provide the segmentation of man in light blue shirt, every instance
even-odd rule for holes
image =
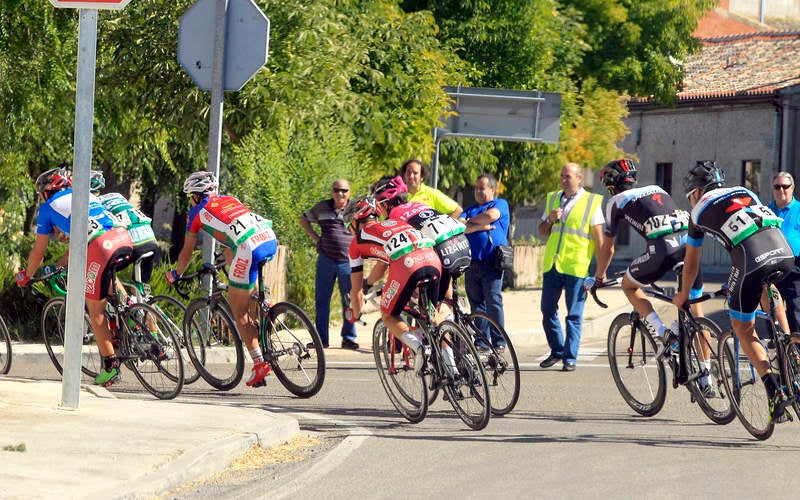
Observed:
[[[795,259],[795,265],[791,273],[776,285],[786,304],[786,311],[791,331],[796,332],[800,331],[800,257],[800,207],[800,202],[794,198],[794,178],[789,172],[778,172],[772,180],[774,201],[768,206],[775,214],[783,219],[782,230],[792,249]]]

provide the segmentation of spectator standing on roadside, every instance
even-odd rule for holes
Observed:
[[[461,214],[463,209],[457,202],[442,192],[423,183],[429,176],[429,169],[427,165],[420,161],[415,159],[409,159],[400,167],[400,174],[408,189],[408,202],[417,202],[425,204],[439,212],[449,215],[454,218],[458,218]]]
[[[470,244],[472,260],[465,274],[465,287],[472,312],[485,312],[504,329],[504,313],[502,296],[503,270],[495,268],[494,250],[498,245],[508,245],[507,235],[510,223],[510,215],[508,203],[504,199],[496,197],[497,181],[494,176],[488,173],[482,173],[478,177],[475,184],[474,192],[476,203],[465,210],[461,219],[467,226],[465,233]],[[496,348],[504,348],[503,339],[499,337],[490,339]],[[477,347],[481,349],[489,348],[478,343]],[[486,332],[488,325],[484,327],[478,326]],[[496,333],[493,328],[491,333]]]
[[[334,285],[338,279],[342,309],[341,348],[357,350],[360,346],[355,342],[356,336],[355,325],[344,318],[344,312],[347,307],[351,284],[348,251],[353,235],[346,227],[342,217],[344,211],[350,202],[350,187],[347,179],[337,179],[332,186],[332,197],[319,202],[299,218],[300,225],[316,245],[318,254],[315,278],[315,324],[324,346],[329,347],[330,304]],[[312,227],[312,223],[320,226],[320,235]]]
[[[792,249],[795,260],[793,269],[784,279],[776,284],[786,306],[786,313],[791,332],[800,332],[800,279],[800,202],[794,198],[794,178],[789,172],[778,172],[772,180],[774,201],[767,206],[778,216],[784,220],[781,229]]]
[[[543,368],[548,368],[559,361],[563,362],[562,371],[575,371],[581,335],[582,318],[586,297],[583,281],[587,276],[592,256],[601,246],[604,218],[602,210],[602,196],[588,192],[582,186],[583,175],[580,165],[571,162],[564,165],[560,175],[561,190],[548,193],[544,211],[538,229],[540,236],[547,239],[543,267],[543,277],[541,307],[543,326],[551,351],[549,356],[539,364]],[[566,337],[563,333],[558,314],[558,302],[563,291],[567,309],[566,322]]]

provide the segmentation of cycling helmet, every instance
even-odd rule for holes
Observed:
[[[218,187],[217,179],[213,173],[206,171],[198,171],[189,175],[183,186],[184,193],[191,194],[209,194],[216,191]]]
[[[717,165],[715,161],[698,161],[683,179],[683,188],[687,196],[696,189],[700,189],[702,193],[724,186],[724,173]]]
[[[365,196],[349,204],[343,212],[343,220],[348,225],[352,223],[365,220],[371,218],[380,218],[383,214],[382,209],[373,196]]]
[[[92,170],[90,176],[90,182],[89,186],[91,192],[99,191],[105,187],[105,181],[104,176],[102,171],[98,170]]]
[[[623,191],[636,184],[636,176],[637,172],[636,165],[633,160],[622,158],[609,163],[600,171],[600,179],[604,186],[606,186],[611,193]]]
[[[72,180],[66,168],[58,167],[47,171],[39,175],[36,181],[36,191],[40,194],[58,191],[67,188],[71,186]]]
[[[403,193],[407,193],[408,189],[401,176],[385,176],[378,180],[372,187],[372,194],[378,202],[393,200]]]

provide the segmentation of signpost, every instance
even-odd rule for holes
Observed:
[[[83,0],[79,1],[59,0],[49,0],[57,8],[81,8],[79,16],[79,36],[77,66],[73,169],[73,191],[71,203],[69,258],[68,265],[70,270],[67,283],[64,362],[61,408],[74,409],[79,405],[85,301],[84,291],[85,285],[89,207],[89,183],[92,158],[93,124],[98,9],[123,9],[131,0]]]

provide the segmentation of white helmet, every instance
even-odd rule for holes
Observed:
[[[186,193],[208,194],[216,191],[218,187],[218,183],[214,174],[207,171],[201,171],[190,174],[184,183],[183,190]]]

